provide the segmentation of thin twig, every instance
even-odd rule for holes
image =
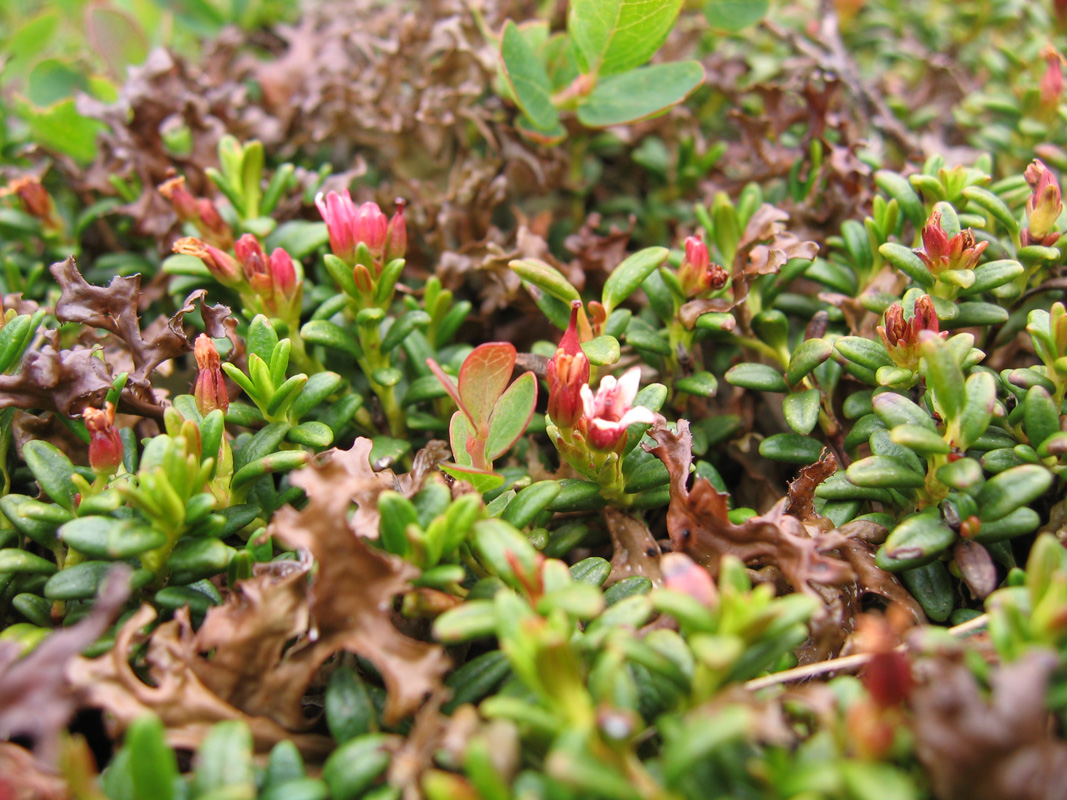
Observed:
[[[747,690],[754,691],[781,684],[792,683],[836,672],[849,672],[860,669],[872,659],[874,653],[859,653],[813,664],[806,665],[748,681],[744,685]],[[948,633],[953,636],[960,637],[966,636],[985,627],[988,622],[988,614],[983,614],[975,618],[949,629]],[[905,645],[901,644],[894,649],[902,651],[905,649]]]

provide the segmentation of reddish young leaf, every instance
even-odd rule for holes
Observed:
[[[516,349],[512,344],[504,342],[491,342],[479,346],[465,359],[459,373],[459,394],[469,417],[483,439],[488,433],[488,423],[498,402],[508,385],[516,360]]]

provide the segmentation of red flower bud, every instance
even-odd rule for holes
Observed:
[[[186,237],[176,241],[172,248],[175,253],[190,255],[200,258],[216,280],[227,286],[236,286],[242,282],[242,278],[240,265],[233,257],[217,248],[193,237]]]
[[[548,414],[553,423],[561,428],[572,429],[581,417],[583,412],[583,405],[581,397],[581,387],[587,387],[590,376],[590,363],[580,347],[577,331],[578,312],[582,304],[578,301],[573,301],[570,322],[552,359],[548,362],[546,376],[549,391],[548,404]]]
[[[685,256],[678,270],[678,277],[686,297],[691,299],[711,291],[721,289],[729,279],[729,274],[719,265],[711,264],[707,246],[699,237],[688,237],[685,242]]]
[[[947,338],[948,332],[940,332],[938,318],[931,298],[927,295],[922,295],[915,301],[913,313],[910,318],[906,319],[901,304],[895,302],[885,311],[885,324],[876,329],[892,360],[896,366],[917,370],[921,356],[920,335],[925,331]]]
[[[401,197],[395,200],[396,210],[388,225],[384,259],[386,263],[395,259],[404,257],[407,249],[407,239],[406,222],[404,216],[404,211],[406,203]]]
[[[25,211],[42,222],[45,228],[57,230],[63,225],[56,213],[53,200],[38,178],[33,176],[24,176],[12,180],[0,195],[15,194],[19,199]]]
[[[83,412],[82,416],[90,436],[89,451],[90,466],[98,476],[112,476],[123,463],[123,446],[117,430],[114,426],[115,406],[108,402],[105,409],[86,408]]]
[[[287,299],[291,299],[295,294],[298,287],[297,273],[291,256],[283,248],[277,248],[271,253],[269,265],[275,293]]]
[[[194,389],[194,398],[199,412],[205,416],[215,409],[221,409],[224,413],[228,410],[229,400],[221,366],[221,361],[213,340],[205,334],[201,334],[196,340],[194,346],[194,354],[199,370]]]
[[[196,200],[187,189],[184,176],[176,176],[159,185],[158,190],[162,196],[171,202],[178,217],[182,222],[194,224],[200,222],[200,211]]]
[[[360,206],[354,220],[355,243],[363,242],[372,255],[376,263],[376,272],[380,270],[379,263],[383,255],[388,233],[388,219],[375,202],[366,202]]]
[[[354,263],[355,245],[353,221],[356,211],[348,189],[341,193],[331,192],[325,195],[319,193],[314,201],[327,226],[331,248],[335,256],[350,264]]]

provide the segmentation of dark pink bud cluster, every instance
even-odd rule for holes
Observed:
[[[350,265],[355,266],[357,259],[357,246],[362,243],[371,254],[372,264],[363,265],[372,270],[376,278],[385,262],[404,256],[407,240],[403,201],[398,201],[396,214],[390,221],[375,202],[367,202],[357,206],[347,189],[340,192],[319,193],[315,202],[327,226],[332,253]]]
[[[926,330],[945,338],[949,333],[939,331],[939,321],[931,298],[925,294],[915,301],[913,313],[909,320],[905,318],[903,309],[900,303],[894,303],[885,311],[885,324],[876,329],[892,360],[896,366],[917,370],[921,356],[920,334]]]
[[[276,248],[268,258],[257,239],[252,234],[243,234],[235,244],[235,252],[244,277],[254,293],[262,299],[268,310],[277,311],[280,306],[294,297],[298,288],[298,280],[294,264],[290,255],[281,248]]]

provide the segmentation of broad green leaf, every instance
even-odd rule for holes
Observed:
[[[516,359],[516,349],[512,344],[504,342],[490,342],[479,346],[467,356],[461,367],[458,380],[458,392],[465,411],[477,429],[482,429],[489,421],[497,404],[508,385]]]
[[[909,467],[906,463],[895,457],[875,455],[854,462],[846,471],[847,478],[853,483],[862,487],[902,489],[907,488],[921,488],[924,484],[924,476]]]
[[[612,271],[605,283],[602,294],[602,302],[606,312],[608,314],[638,288],[645,279],[667,259],[669,252],[665,247],[648,247],[628,257]]]
[[[979,515],[983,522],[998,520],[1019,508],[1030,505],[1048,490],[1053,480],[1053,475],[1045,466],[1034,464],[1025,464],[1010,468],[996,475],[984,484],[977,497],[980,507]]]
[[[709,0],[704,7],[704,13],[710,25],[714,28],[731,32],[738,31],[760,21],[767,13],[770,5],[769,0]]]
[[[704,81],[705,73],[702,65],[695,61],[680,61],[643,67],[610,77],[601,81],[578,110],[578,118],[583,125],[594,128],[631,123],[657,114],[681,102]]]
[[[756,391],[787,392],[788,387],[780,372],[773,367],[763,364],[751,362],[744,362],[730,368],[724,376],[727,382],[732,385]]]
[[[782,409],[786,422],[797,434],[808,435],[816,426],[821,405],[821,393],[817,388],[808,390],[790,393],[784,398]]]
[[[926,378],[928,387],[932,391],[936,406],[943,419],[955,420],[958,416],[965,400],[963,374],[953,353],[943,340],[935,335],[927,335],[922,338],[922,350],[927,366]]]
[[[473,459],[469,448],[475,441],[475,432],[466,415],[461,410],[452,415],[449,432],[450,442],[454,461],[461,466],[471,466]]]
[[[949,547],[957,538],[956,534],[942,523],[940,515],[935,508],[910,517],[892,531],[886,541],[886,552],[889,557],[895,559],[922,559],[931,558]]]
[[[486,444],[486,453],[488,460],[492,461],[504,454],[526,430],[534,412],[537,396],[537,383],[534,374],[529,372],[524,374],[513,383],[498,400],[489,420],[489,433]]]
[[[577,289],[556,269],[542,260],[536,259],[511,260],[509,267],[521,278],[546,292],[561,301],[568,303],[574,300],[580,300],[580,295]]]
[[[626,71],[644,64],[661,46],[672,29],[682,4],[682,0],[571,0],[567,28],[574,45],[578,62],[583,72],[607,76]]]
[[[474,467],[455,464],[441,464],[440,469],[458,480],[468,481],[478,493],[485,493],[502,485],[505,480],[504,476],[485,470],[481,470]],[[470,604],[465,602],[464,606]]]
[[[537,144],[547,147],[552,146],[559,143],[566,138],[567,132],[563,125],[559,123],[554,127],[546,131],[541,131],[536,128],[524,117],[519,117],[516,121],[516,128],[523,137]]]
[[[818,461],[824,446],[817,440],[810,437],[794,433],[778,433],[766,438],[760,443],[759,450],[760,455],[766,458],[787,463],[806,465]]]
[[[83,116],[76,110],[74,98],[66,99],[44,108],[40,108],[21,98],[15,97],[15,106],[17,113],[29,128],[29,136],[36,144],[59,151],[81,162],[90,162],[97,156],[96,135],[104,127],[103,123]]]
[[[27,79],[26,94],[29,100],[38,106],[43,107],[74,96],[78,92],[85,91],[87,87],[84,71],[57,59],[45,59],[34,66]]]
[[[786,381],[791,385],[796,385],[807,375],[831,356],[833,352],[833,345],[823,339],[814,338],[803,341],[792,354],[786,373]]]
[[[126,67],[142,63],[148,55],[148,43],[143,30],[132,16],[118,9],[99,6],[90,6],[86,11],[86,35],[93,48],[107,64],[113,75],[119,78],[124,77]]]
[[[175,782],[179,780],[179,771],[175,752],[166,743],[164,726],[154,714],[149,713],[135,719],[126,732],[125,741],[130,753],[130,774],[136,796],[140,798],[152,797],[161,800],[170,800],[175,797]]]
[[[594,366],[610,366],[619,360],[621,353],[620,344],[614,336],[603,335],[586,342],[581,343],[581,349],[589,360]]]
[[[517,103],[531,123],[542,132],[551,132],[559,127],[559,116],[551,98],[551,86],[547,72],[534,50],[525,40],[517,25],[509,20],[505,26],[501,42],[501,54],[504,65],[504,72]]]

